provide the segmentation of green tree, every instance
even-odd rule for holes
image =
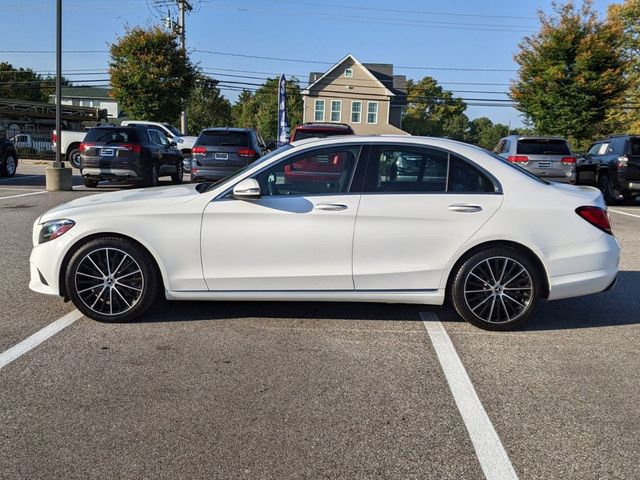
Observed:
[[[278,112],[277,98],[278,94],[278,78],[268,78],[264,84],[253,93],[247,91],[243,91],[233,109],[233,115],[236,126],[256,128],[265,139],[275,139],[277,134]],[[287,111],[289,124],[292,129],[302,122],[303,102],[300,87],[297,79],[291,79],[286,82],[287,102]]]
[[[123,108],[133,119],[172,122],[177,118],[184,107],[193,87],[196,76],[196,70],[186,55],[179,47],[176,36],[158,27],[147,29],[137,27],[127,30],[126,34],[111,46],[110,74],[113,94]]]
[[[619,4],[611,4],[608,8],[608,24],[620,35],[622,49],[624,72],[625,77],[628,82],[628,86],[622,97],[623,104],[611,108],[608,113],[608,123],[611,131],[623,131],[635,133],[640,132],[640,21],[640,0],[625,0]]]
[[[219,88],[217,87],[218,81],[203,75],[198,75],[195,81],[195,85],[192,91],[187,104],[188,122],[188,130],[194,134],[198,134],[203,128],[218,126],[230,126],[232,122],[231,107],[229,100],[222,96]]]
[[[472,143],[487,149],[492,150],[498,143],[501,138],[509,134],[509,130],[508,126],[500,123],[494,124],[488,117],[480,117],[473,120],[469,123],[469,135],[468,139]]]
[[[514,58],[520,66],[517,79],[511,87],[512,97],[540,134],[570,136],[580,140],[589,138],[602,132],[606,111],[618,103],[626,84],[623,74],[623,65],[619,37],[614,29],[599,19],[597,13],[592,9],[590,0],[585,0],[580,9],[572,1],[553,5],[554,14],[549,16],[539,12],[541,27],[537,34],[525,38],[519,45],[520,51]]]
[[[416,82],[410,79],[407,83],[407,99],[408,105],[403,118],[403,129],[414,135],[445,137],[463,141],[467,133],[468,127],[468,120],[465,114],[466,105],[462,99],[453,96],[452,92],[443,89],[434,78],[428,76]]]
[[[55,94],[55,77],[45,76],[36,73],[30,69],[20,68],[15,68],[12,64],[5,62],[0,62],[0,98],[27,100],[28,101],[48,101],[49,94]],[[67,85],[68,81],[63,78],[62,81],[63,85]]]

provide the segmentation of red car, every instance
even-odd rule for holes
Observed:
[[[340,123],[314,123],[310,122],[297,126],[291,134],[291,142],[308,138],[322,138],[337,135],[353,135],[354,131],[349,125]]]

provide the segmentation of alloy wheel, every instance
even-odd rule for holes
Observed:
[[[7,174],[8,176],[12,176],[15,174],[16,170],[16,161],[14,157],[10,155],[6,158],[6,168]]]
[[[75,273],[75,285],[78,296],[87,307],[98,314],[110,316],[120,315],[132,309],[140,300],[144,291],[145,281],[143,272],[138,262],[129,254],[119,249],[113,248],[99,248],[85,255],[79,263]]]
[[[507,257],[491,257],[481,261],[470,270],[464,282],[464,298],[467,306],[476,317],[485,322],[492,323],[501,323],[512,322],[520,318],[529,308],[534,293],[532,277],[525,267],[514,259]]]

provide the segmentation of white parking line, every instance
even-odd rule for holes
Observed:
[[[609,211],[623,215],[632,216],[630,217],[640,218],[640,215],[632,214],[627,212],[611,209],[609,209]]]
[[[77,309],[73,311],[50,324],[14,346],[5,351],[0,354],[0,370],[13,361],[34,348],[49,338],[73,323],[83,316]]]
[[[436,352],[454,399],[463,419],[482,469],[486,478],[490,480],[514,480],[518,478],[507,454],[496,432],[448,335],[442,324],[434,313],[421,311],[420,315]]]
[[[29,176],[19,177],[11,177],[3,179],[0,179],[0,182],[14,181],[18,181],[26,179],[41,177],[44,175],[27,175]]]
[[[15,198],[33,195],[35,195],[47,193],[47,192],[45,189],[44,191],[40,191],[22,194],[15,195],[2,197],[0,195],[0,200]]]

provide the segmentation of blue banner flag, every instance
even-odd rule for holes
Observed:
[[[282,74],[279,79],[278,100],[278,118],[277,141],[278,148],[283,145],[289,143],[290,130],[286,110],[286,79],[284,74]]]

